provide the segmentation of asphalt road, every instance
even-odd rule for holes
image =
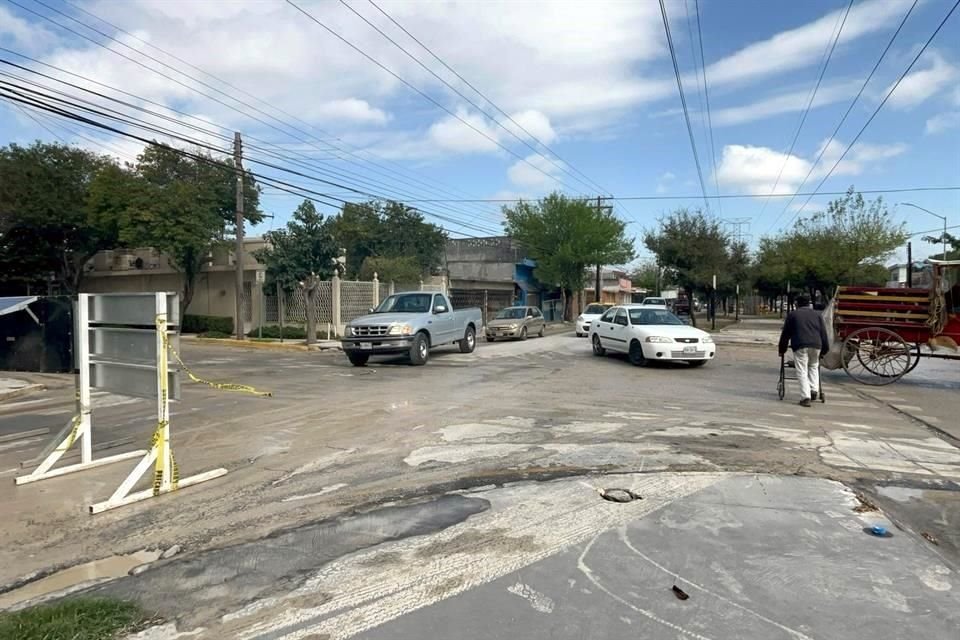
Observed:
[[[6,517],[0,531],[0,583],[11,584],[29,573],[117,554],[181,544],[194,571],[186,573],[176,557],[123,588],[141,594],[183,629],[214,625],[208,637],[226,637],[217,625],[233,624],[230,637],[324,637],[327,613],[291,621],[285,612],[330,600],[339,612],[401,625],[402,613],[436,605],[502,579],[518,593],[508,597],[543,607],[566,602],[554,587],[533,588],[513,572],[563,553],[582,553],[586,544],[611,526],[650,527],[647,511],[598,512],[570,538],[555,534],[555,510],[521,527],[523,514],[510,512],[511,491],[525,491],[528,503],[622,506],[600,500],[596,489],[630,477],[661,498],[657,508],[685,510],[692,499],[724,505],[726,499],[702,492],[729,485],[726,504],[755,500],[749,479],[799,476],[816,506],[808,508],[825,526],[822,543],[880,519],[911,544],[897,551],[905,562],[923,562],[931,612],[957,590],[960,455],[943,427],[956,396],[957,375],[921,368],[912,383],[875,392],[850,385],[842,373],[827,373],[824,383],[829,402],[806,409],[775,397],[778,358],[774,348],[721,345],[717,360],[698,370],[676,364],[637,369],[619,357],[592,357],[587,341],[566,334],[514,343],[483,344],[471,356],[441,349],[424,368],[388,360],[353,369],[341,355],[184,345],[186,361],[205,378],[249,384],[274,392],[270,399],[188,385],[172,416],[173,447],[184,476],[224,465],[226,478],[92,517],[85,506],[109,496],[133,465],[122,463],[17,488],[10,481],[20,461],[37,455],[50,436],[0,442],[0,499]],[[369,595],[387,608],[365,612],[363,598],[329,592],[330,584],[374,582],[398,569],[386,560],[342,565],[330,555],[297,552],[266,578],[261,566],[237,560],[280,553],[269,541],[285,530],[311,549],[336,536],[342,558],[391,553],[389,545],[424,544],[454,531],[468,541],[473,568],[508,552],[520,555],[475,584],[449,572],[464,560],[442,544],[416,557],[441,563],[435,574],[448,582],[407,586],[395,604],[383,593]],[[94,442],[119,442],[110,452],[145,447],[155,424],[152,402],[106,395],[95,405]],[[407,505],[461,491],[493,505],[435,525],[384,526],[397,515],[343,532],[351,514],[379,513],[384,505]],[[0,436],[41,428],[59,429],[70,418],[71,389],[0,405]],[[792,488],[770,507],[783,510],[784,526],[759,556],[789,552]],[[227,585],[200,601],[181,593],[186,576],[200,576],[193,586]],[[333,637],[406,637],[346,623]],[[795,620],[784,637],[844,637]],[[899,577],[879,571],[876,585],[895,606],[921,609],[882,585]],[[773,620],[773,604],[723,595]],[[607,631],[551,637],[624,637],[614,624]],[[403,633],[427,638],[440,616]],[[750,577],[740,566],[729,572],[735,582]],[[674,516],[671,527],[684,530],[687,514]],[[320,527],[317,537],[296,537],[306,527]],[[629,605],[668,620],[630,597]],[[652,619],[631,609],[630,624]],[[733,518],[719,507],[714,514],[721,524]],[[670,554],[669,541],[660,539],[657,553]],[[810,591],[812,604],[820,607],[823,592]],[[717,570],[689,580],[721,579]],[[735,517],[754,532],[758,520]],[[858,507],[856,519],[834,517]],[[746,538],[727,550],[743,552]],[[852,497],[862,491],[868,506]],[[873,501],[885,512],[868,510]]]

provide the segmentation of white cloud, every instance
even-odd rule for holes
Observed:
[[[810,88],[782,94],[760,100],[746,105],[712,110],[712,120],[715,125],[722,126],[741,124],[786,113],[803,111],[809,102]],[[819,89],[815,98],[811,104],[811,109],[835,103],[855,95],[857,90],[856,85],[849,83],[842,83],[829,86],[824,86]]]
[[[669,190],[671,182],[675,181],[676,177],[672,172],[667,171],[659,176],[656,188],[656,193],[661,194],[665,193]]]
[[[919,105],[955,81],[958,75],[957,67],[949,63],[940,54],[932,53],[930,57],[932,62],[928,68],[912,72],[905,77],[888,100],[888,104],[893,108],[906,109]],[[892,84],[886,91],[890,90]]]
[[[0,6],[0,44],[14,45],[19,50],[28,52],[41,51],[50,46],[56,41],[56,36],[40,24],[32,23],[15,15],[4,6]]]
[[[507,175],[511,183],[520,187],[545,189],[556,185],[557,181],[554,176],[560,169],[544,157],[536,155],[528,155],[524,161],[518,161],[509,167]],[[562,166],[561,162],[556,164]]]
[[[531,136],[544,144],[550,144],[557,139],[557,134],[551,124],[549,117],[540,111],[529,109],[510,115],[512,121],[505,118],[500,121],[504,128],[521,139],[531,141]],[[510,134],[498,127],[499,134],[514,140]]]
[[[381,109],[373,107],[365,100],[353,98],[345,98],[321,103],[309,109],[306,116],[308,119],[349,121],[357,123],[384,125],[391,119],[390,115]]]
[[[820,59],[834,32],[840,15],[846,9],[839,9],[800,27],[781,32],[765,40],[748,45],[735,53],[707,66],[707,77],[711,85],[743,83],[815,64]],[[911,4],[911,0],[866,0],[857,4],[851,9],[838,42],[838,48],[873,32],[888,30],[890,22],[900,18]],[[690,83],[696,82],[691,75]]]
[[[481,115],[468,112],[463,109],[457,109],[457,115],[459,119],[448,116],[432,124],[428,131],[428,137],[440,150],[461,153],[490,152],[496,151],[498,147],[496,143],[496,134],[492,126]],[[465,125],[461,120],[467,122],[470,126]]]
[[[835,139],[822,143],[813,158],[809,160],[796,155],[789,155],[763,146],[729,145],[724,147],[720,163],[717,170],[717,177],[722,185],[757,195],[770,194],[776,183],[775,195],[794,193],[810,171],[813,159],[823,151],[823,156],[811,174],[810,180],[819,180],[832,168],[846,147],[844,143]],[[887,145],[860,143],[855,145],[831,175],[860,175],[867,167],[904,153],[908,147],[901,143]]]
[[[925,134],[930,135],[939,134],[954,128],[960,127],[960,112],[955,111],[953,112],[947,112],[936,115],[928,119],[925,124]]]

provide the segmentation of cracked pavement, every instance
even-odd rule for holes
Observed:
[[[123,463],[15,488],[11,479],[19,462],[35,455],[46,442],[36,437],[0,444],[0,497],[6,517],[0,532],[0,584],[15,585],[29,575],[108,556],[181,544],[184,556],[157,563],[132,581],[150,603],[155,592],[176,594],[188,561],[196,567],[243,552],[244,546],[380,511],[386,505],[410,506],[458,491],[494,505],[460,522],[391,539],[380,525],[350,533],[367,542],[339,547],[342,557],[295,557],[268,574],[242,564],[228,578],[214,571],[225,592],[221,603],[172,598],[161,614],[172,623],[158,638],[203,627],[203,637],[427,637],[441,610],[505,580],[492,599],[522,604],[541,617],[541,608],[596,607],[559,596],[560,583],[538,589],[513,573],[583,549],[597,535],[594,551],[623,543],[609,529],[651,526],[676,509],[669,529],[685,530],[689,501],[724,502],[715,487],[736,487],[737,500],[766,500],[782,514],[769,534],[778,545],[790,534],[790,500],[814,492],[812,508],[832,544],[864,545],[862,527],[879,518],[894,528],[901,556],[925,565],[931,585],[927,600],[932,611],[957,596],[956,573],[960,556],[960,451],[950,437],[950,417],[960,411],[957,374],[921,364],[911,381],[877,390],[854,387],[841,372],[824,372],[828,404],[805,409],[775,396],[778,359],[775,348],[721,343],[717,360],[700,369],[666,365],[637,369],[618,357],[594,358],[586,340],[567,335],[482,346],[471,356],[441,349],[426,367],[376,361],[364,369],[351,368],[340,354],[249,350],[189,343],[183,357],[205,377],[272,389],[274,398],[231,395],[187,384],[172,416],[173,449],[185,475],[225,465],[227,477],[160,498],[91,517],[85,505],[108,496],[130,469]],[[94,412],[95,442],[119,441],[117,450],[139,448],[151,433],[151,402],[106,396]],[[0,436],[45,426],[54,432],[69,419],[70,392],[61,388],[0,406]],[[649,624],[672,637],[735,637],[686,626],[635,598],[606,585],[624,600],[610,620]],[[371,592],[364,584],[393,584],[417,567],[405,545],[437,542],[472,531],[470,561],[440,544],[431,557],[435,579],[409,580],[393,590]],[[596,490],[614,481],[650,487],[642,507],[599,501]],[[865,604],[870,615],[922,608],[906,594],[875,584],[885,595]],[[527,511],[540,499],[553,506],[525,523],[508,505],[524,491]],[[754,592],[750,605],[734,590],[720,595],[765,616],[778,607]],[[746,580],[745,566],[715,572],[706,565],[693,581]],[[627,622],[610,625],[551,637],[623,637]],[[594,515],[572,515],[573,538],[559,532],[563,504],[580,505]],[[868,496],[884,511],[850,516],[853,490]],[[842,637],[794,620],[786,637]],[[485,580],[466,580],[499,557],[516,560]],[[817,607],[828,607],[808,575],[797,582]],[[750,520],[721,509],[715,516],[735,519],[760,536]],[[687,563],[662,538],[657,552]],[[778,502],[765,491],[791,477]],[[767,638],[762,622],[745,637]],[[730,541],[747,558],[747,539]],[[353,618],[378,621],[377,625],[352,624]],[[418,616],[387,615],[405,608]],[[880,571],[877,581],[901,579]],[[586,571],[568,579],[590,581]]]

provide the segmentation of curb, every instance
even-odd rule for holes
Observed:
[[[27,395],[39,391],[45,390],[46,386],[42,384],[26,384],[25,386],[8,391],[0,391],[0,402],[2,402]]]
[[[307,352],[320,351],[340,351],[339,342],[329,341],[323,341],[309,346],[300,341],[284,343],[276,342],[265,342],[253,340],[238,341],[234,339],[205,338],[183,335],[180,340],[195,344],[240,349],[251,349],[274,350]]]

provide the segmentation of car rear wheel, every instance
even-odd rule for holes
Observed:
[[[528,336],[527,333],[527,328],[523,327],[521,330],[519,338],[521,340],[526,340]]]
[[[471,353],[474,351],[476,344],[476,338],[475,329],[472,327],[468,327],[465,332],[464,338],[459,343],[459,351],[466,354]]]
[[[592,344],[593,354],[597,356],[603,356],[606,354],[606,350],[602,346],[598,335],[594,334],[592,338]]]
[[[542,338],[545,334],[545,325],[542,325],[540,330],[538,334],[538,337]]]
[[[429,357],[429,342],[427,337],[424,333],[420,333],[415,336],[409,352],[410,363],[416,366],[421,366],[426,364]]]
[[[361,367],[366,365],[369,359],[369,355],[360,353],[348,353],[347,356],[349,360],[352,365],[357,367]]]
[[[646,366],[647,362],[643,352],[642,346],[639,341],[634,340],[629,347],[628,358],[631,364],[641,367]]]

